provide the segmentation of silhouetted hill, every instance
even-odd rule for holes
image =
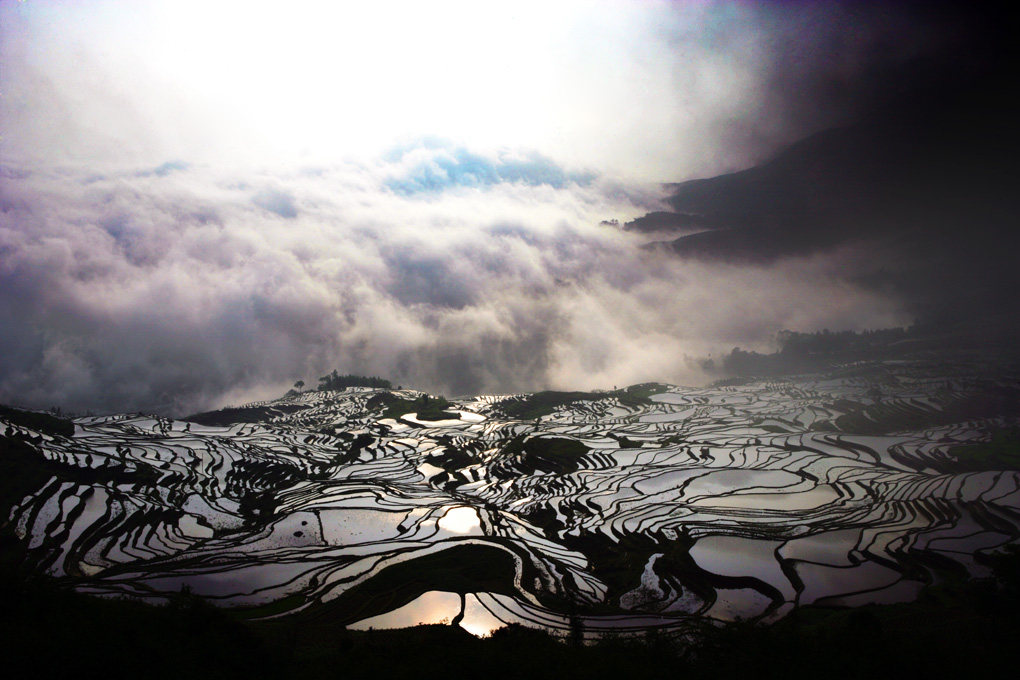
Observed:
[[[804,255],[846,244],[867,248],[890,267],[844,273],[860,283],[903,297],[923,318],[959,315],[985,316],[1015,308],[1019,280],[1012,260],[1020,247],[1016,225],[1020,210],[1015,162],[1020,141],[1015,121],[1020,110],[994,72],[975,79],[970,68],[939,80],[920,82],[853,125],[825,130],[793,144],[767,162],[744,171],[672,185],[671,207],[680,215],[676,220],[696,220],[719,228],[683,237],[662,245],[683,256],[704,259],[767,263],[789,255]]]
[[[724,257],[768,258],[862,237],[916,232],[928,237],[962,236],[962,228],[1014,237],[1012,222],[1018,202],[1012,185],[1017,137],[1012,122],[1016,107],[993,94],[957,93],[962,100],[951,110],[933,93],[882,110],[855,125],[822,131],[790,146],[768,162],[745,171],[676,185],[670,204],[679,213],[699,216],[728,230],[682,238],[672,244],[678,252]],[[757,246],[753,251],[733,247],[741,241]]]
[[[681,233],[715,228],[714,224],[697,214],[691,214],[659,211],[655,211],[624,224],[624,230],[642,233],[669,232]]]

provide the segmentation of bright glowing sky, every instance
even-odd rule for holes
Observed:
[[[537,151],[567,165],[636,179],[670,181],[701,173],[733,169],[838,116],[807,96],[817,80],[852,82],[877,44],[894,54],[911,52],[911,41],[891,41],[894,18],[852,17],[834,3],[814,3],[804,10],[774,4],[593,0],[486,2],[367,2],[232,0],[95,0],[88,2],[26,0],[4,4],[4,157],[22,160],[49,157],[60,161],[157,163],[170,158],[236,164],[331,160],[376,154],[402,140],[433,134],[481,151],[509,148]],[[774,73],[781,67],[788,81],[778,82]]]

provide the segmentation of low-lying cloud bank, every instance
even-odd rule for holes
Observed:
[[[698,358],[739,347],[768,350],[779,329],[882,327],[903,322],[896,303],[855,287],[849,279],[871,264],[865,251],[853,248],[761,266],[691,263],[643,247],[643,238],[602,224],[606,218],[630,219],[662,206],[657,190],[625,186],[588,173],[567,171],[539,156],[484,156],[430,142],[396,152],[379,163],[239,173],[179,161],[99,175],[87,170],[5,170],[0,187],[0,402],[83,411],[154,411],[178,414],[279,395],[299,378],[310,384],[328,371],[380,375],[402,384],[452,396],[472,393],[604,388],[650,380],[703,383]]]

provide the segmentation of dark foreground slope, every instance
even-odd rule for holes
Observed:
[[[1015,676],[1014,644],[1020,629],[1020,556],[1015,552],[997,562],[997,579],[943,584],[915,603],[844,610],[809,608],[773,626],[736,623],[681,636],[653,631],[641,636],[607,636],[582,642],[578,636],[554,637],[545,632],[514,625],[481,640],[452,625],[431,625],[399,630],[355,631],[315,621],[246,622],[189,594],[181,594],[161,608],[132,601],[89,598],[11,566],[17,547],[5,533],[0,570],[0,653],[6,673],[27,677],[182,678],[448,678],[452,674],[477,672],[491,678],[618,678],[650,675],[658,677],[815,679],[821,675],[838,678],[912,677],[943,678],[1011,678]]]

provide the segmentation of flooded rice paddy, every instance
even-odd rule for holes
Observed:
[[[449,621],[480,635],[513,621],[561,631],[580,621],[589,633],[683,627],[695,620],[776,619],[805,604],[853,605],[911,600],[926,586],[949,578],[988,575],[982,556],[1020,538],[1020,473],[1008,466],[960,459],[960,445],[986,440],[992,431],[1017,425],[1017,414],[990,407],[979,412],[960,404],[985,403],[988,392],[1015,384],[1015,376],[910,363],[844,369],[835,373],[698,389],[658,386],[594,395],[524,420],[507,416],[506,404],[527,402],[527,394],[456,399],[458,418],[425,421],[412,411],[397,418],[369,405],[380,389],[313,392],[248,407],[259,418],[216,426],[138,415],[77,418],[71,438],[42,433],[0,419],[0,433],[29,442],[58,473],[10,508],[8,516],[28,551],[46,571],[86,593],[161,601],[185,587],[222,606],[251,608],[254,617],[325,611],[350,627],[364,629]],[[405,391],[394,394],[411,401],[421,394]]]

